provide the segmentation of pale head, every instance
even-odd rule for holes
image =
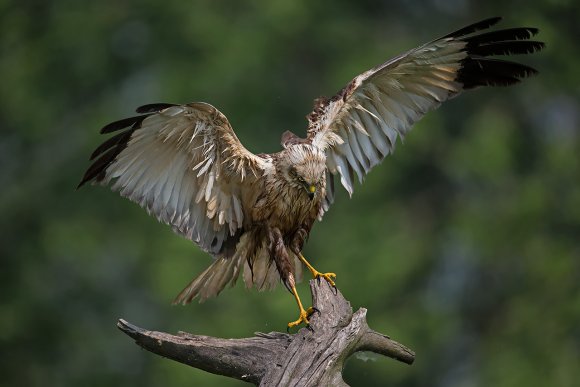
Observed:
[[[288,183],[290,185],[297,188],[304,189],[312,200],[316,192],[323,188],[325,181],[326,159],[324,152],[310,144],[296,144],[288,147],[284,152],[279,162],[280,172]]]

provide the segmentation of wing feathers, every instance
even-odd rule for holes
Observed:
[[[511,28],[494,31],[483,33],[462,39],[468,43],[468,47],[470,46],[477,45],[483,43],[500,42],[504,41],[521,40],[526,40],[536,35],[540,31],[536,28],[521,27],[517,28]]]
[[[116,131],[132,126],[133,129],[139,128],[143,120],[152,115],[153,114],[146,114],[144,115],[136,116],[116,121],[105,126],[100,130],[100,134],[104,134]]]
[[[114,160],[116,156],[119,152],[118,149],[118,145],[114,148],[109,150],[98,158],[88,169],[85,173],[80,183],[78,184],[77,189],[84,185],[85,183],[94,179],[98,181],[102,180],[104,177],[103,172]]]
[[[126,144],[131,135],[134,130],[127,130],[116,135],[110,138],[99,146],[95,150],[90,156],[89,160],[93,160],[98,156],[111,148],[117,146],[121,144]]]
[[[503,19],[500,17],[492,17],[472,24],[462,28],[449,34],[444,36],[442,39],[447,38],[452,38],[464,36],[472,33],[477,31],[486,29],[496,24]]]
[[[351,195],[353,190],[352,179],[355,172],[360,183],[365,175],[386,156],[394,151],[397,138],[403,139],[416,121],[448,99],[458,94],[463,90],[483,86],[495,86],[515,84],[537,72],[534,68],[514,62],[490,57],[496,55],[528,54],[541,50],[544,46],[543,42],[528,40],[539,31],[534,28],[514,28],[475,34],[498,23],[502,18],[494,17],[472,24],[394,58],[356,77],[336,95],[330,99],[320,98],[315,101],[314,111],[308,115],[309,125],[308,140],[327,152],[327,166],[331,172],[340,174],[342,184]]]
[[[506,86],[518,83],[524,78],[528,77],[537,73],[537,71],[531,67],[514,62],[509,61],[485,58],[473,58],[458,71],[457,80],[463,84],[464,89],[469,89],[480,86]]]
[[[144,113],[154,113],[159,112],[165,109],[176,106],[180,106],[175,104],[161,103],[152,103],[154,104],[149,104],[141,106],[136,109],[136,112],[141,114]]]
[[[136,108],[139,115],[110,123],[101,129],[101,134],[121,131],[103,142],[91,155],[93,162],[84,175],[78,187],[90,182],[112,183],[112,188],[144,207],[147,211],[216,257],[216,261],[182,291],[175,301],[186,303],[198,295],[201,301],[218,294],[226,285],[235,283],[244,261],[244,281],[261,289],[273,288],[279,280],[279,275],[263,246],[251,246],[254,242],[244,230],[251,192],[260,192],[261,176],[272,167],[271,161],[252,154],[242,146],[224,115],[208,103],[195,103],[184,105],[154,103]],[[534,68],[492,56],[499,55],[531,54],[542,49],[545,43],[529,39],[539,31],[535,28],[513,28],[476,34],[500,22],[501,18],[494,17],[467,26],[383,63],[357,76],[334,97],[316,99],[314,111],[308,115],[309,126],[307,139],[301,139],[289,132],[284,134],[282,142],[284,147],[307,141],[327,152],[327,193],[320,216],[328,209],[334,198],[333,187],[334,175],[339,173],[342,186],[352,195],[354,175],[362,182],[365,175],[395,149],[398,137],[402,141],[416,121],[448,99],[466,89],[491,85],[512,85],[537,72]],[[301,266],[297,258],[293,256],[297,271]],[[247,260],[247,254],[252,254],[251,262]]]
[[[487,56],[496,55],[530,54],[540,50],[544,47],[544,43],[537,41],[525,41],[512,40],[508,41],[485,43],[471,49],[473,55]]]
[[[265,160],[252,154],[243,147],[235,135],[225,116],[212,106],[204,103],[193,103],[188,105],[152,104],[140,107],[136,110],[146,114],[117,121],[104,127],[102,131],[106,133],[129,128],[107,140],[93,152],[93,158],[98,157],[85,174],[79,186],[91,181],[107,183],[113,181],[112,187],[126,197],[142,206],[161,221],[170,225],[176,231],[197,243],[201,248],[217,257],[223,252],[222,247],[227,239],[236,235],[244,223],[243,197],[251,197],[242,193],[254,190],[267,165]],[[217,286],[224,284],[223,278],[211,283]],[[231,274],[236,272],[231,265],[227,267]]]

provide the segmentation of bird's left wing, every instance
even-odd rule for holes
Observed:
[[[228,238],[236,239],[238,230],[242,228],[248,212],[248,199],[256,189],[256,183],[267,168],[267,160],[251,153],[240,143],[225,116],[211,105],[204,103],[192,103],[187,105],[153,104],[140,107],[136,112],[144,114],[109,124],[102,129],[101,134],[123,130],[106,141],[93,152],[91,160],[96,159],[86,172],[79,186],[91,181],[107,184],[112,181],[112,189],[118,190],[120,194],[139,204],[161,221],[172,226],[175,232],[195,242],[204,250],[215,256],[220,256],[225,248],[229,248]]]
[[[307,116],[309,121],[308,138],[316,147],[326,150],[329,178],[338,173],[345,189],[352,195],[354,175],[356,174],[360,182],[369,171],[395,149],[397,137],[404,138],[415,122],[428,112],[438,107],[441,103],[466,89],[489,85],[511,85],[536,72],[530,67],[509,61],[496,59],[488,56],[531,53],[542,48],[544,43],[527,40],[538,32],[536,28],[513,28],[478,34],[472,33],[492,26],[501,18],[492,18],[468,26],[396,57],[356,77],[336,95],[330,99],[320,98],[316,101],[314,111]],[[332,187],[328,187],[325,210],[332,201]]]

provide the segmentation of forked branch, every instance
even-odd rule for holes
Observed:
[[[120,330],[135,339],[136,343],[147,350],[162,356],[209,372],[242,380],[261,386],[318,386],[322,385],[347,386],[342,377],[342,372],[346,359],[357,351],[370,351],[387,356],[411,365],[415,357],[414,352],[386,336],[376,332],[369,328],[366,321],[366,309],[362,308],[355,313],[340,292],[323,281],[311,280],[310,284],[313,297],[313,305],[319,312],[310,316],[310,328],[303,328],[293,335],[278,332],[258,333],[254,337],[239,339],[223,339],[180,332],[176,335],[142,329],[121,319],[117,324]]]

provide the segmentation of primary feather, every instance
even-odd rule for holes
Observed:
[[[247,286],[255,286],[259,289],[272,289],[281,278],[289,290],[302,273],[298,256],[315,220],[321,218],[334,200],[334,176],[338,175],[344,188],[352,195],[354,178],[362,182],[365,175],[395,149],[397,140],[405,137],[415,122],[442,103],[466,90],[482,86],[505,86],[517,83],[537,72],[533,68],[504,59],[491,58],[495,55],[530,54],[543,48],[543,42],[529,40],[539,31],[534,28],[514,28],[478,33],[496,24],[501,18],[490,18],[463,28],[404,53],[359,75],[331,98],[318,98],[308,118],[307,138],[301,138],[290,132],[285,132],[282,137],[283,150],[277,153],[254,155],[240,143],[225,116],[211,105],[199,102],[182,105],[159,103],[146,105],[137,109],[139,115],[105,125],[101,133],[119,132],[100,145],[91,155],[92,163],[78,187],[88,182],[111,183],[112,187],[212,255],[216,260],[180,293],[175,301],[186,303],[199,296],[200,300],[216,295],[228,284],[233,284],[242,271]]]

